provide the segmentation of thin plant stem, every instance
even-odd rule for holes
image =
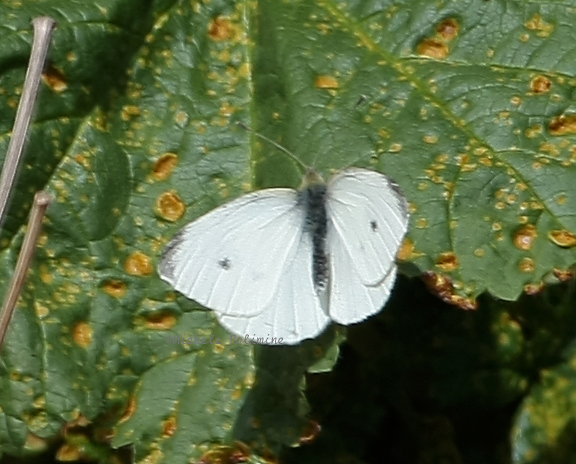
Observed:
[[[43,68],[50,45],[51,37],[56,24],[53,19],[46,17],[38,17],[33,20],[34,38],[28,68],[26,74],[22,95],[16,114],[13,131],[0,178],[0,231],[3,225],[8,208],[15,181],[21,162],[31,119],[34,113]]]
[[[3,345],[3,342],[19,296],[25,280],[26,275],[32,259],[40,231],[42,222],[46,209],[52,201],[51,195],[43,191],[36,193],[23,243],[18,258],[14,273],[13,278],[5,298],[0,316],[0,351]]]

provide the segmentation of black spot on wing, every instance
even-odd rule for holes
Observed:
[[[372,231],[374,231],[374,232],[378,230],[378,225],[376,220],[372,220],[371,222],[370,220],[370,226]]]
[[[218,261],[218,265],[224,270],[229,270],[231,267],[231,262],[228,258],[224,258]]]

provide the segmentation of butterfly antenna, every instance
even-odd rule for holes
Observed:
[[[305,171],[309,170],[309,167],[302,162],[302,161],[286,148],[278,143],[267,137],[255,131],[248,126],[243,122],[239,121],[237,125],[263,140],[264,140],[271,144],[286,154],[301,168]]]

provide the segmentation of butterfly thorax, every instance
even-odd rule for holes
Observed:
[[[327,215],[325,203],[327,190],[326,185],[322,181],[310,183],[298,192],[298,202],[305,210],[305,216],[304,233],[310,234],[312,238],[313,252],[312,273],[314,285],[318,294],[325,290],[328,280],[328,261],[326,251]]]

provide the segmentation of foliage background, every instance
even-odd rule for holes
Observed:
[[[0,281],[4,289],[11,275],[33,193],[43,187],[55,196],[34,264],[0,361],[0,448],[4,461],[41,459],[158,462],[225,462],[279,460],[283,462],[565,463],[575,459],[574,289],[571,270],[576,242],[574,176],[576,117],[574,111],[576,2],[489,1],[250,1],[104,0],[97,3],[49,0],[0,3],[0,142],[5,153],[31,42],[30,19],[43,13],[59,22],[24,168],[1,242]],[[271,146],[262,145],[236,126],[240,120],[281,143],[326,175],[353,164],[384,171],[399,183],[410,202],[411,227],[400,255],[403,274],[385,312],[347,331],[333,327],[318,339],[295,347],[171,344],[168,336],[227,336],[211,314],[175,293],[154,274],[163,245],[186,222],[247,190],[279,185],[298,187],[299,171]]]

